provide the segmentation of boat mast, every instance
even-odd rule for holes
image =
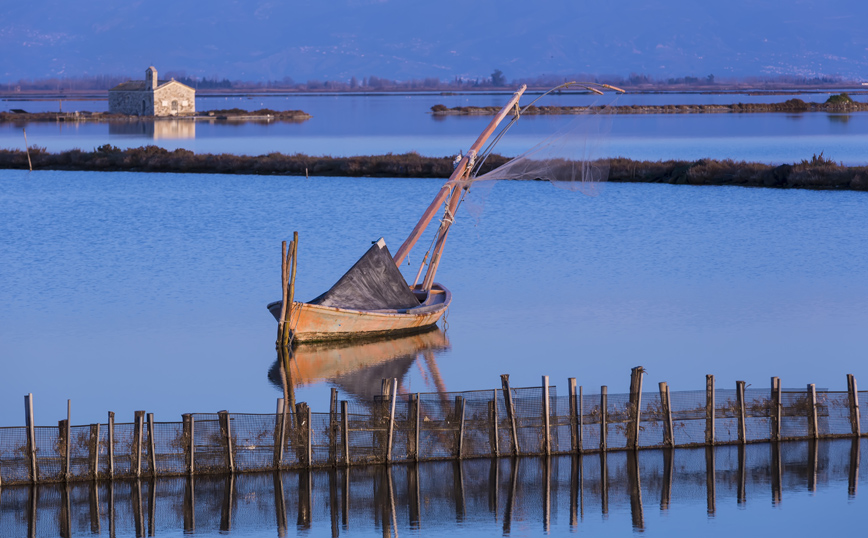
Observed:
[[[499,124],[516,104],[526,89],[526,85],[522,85],[510,100],[492,120],[461,160],[448,180],[440,189],[434,199],[393,258],[399,268],[402,263],[436,213],[452,191],[455,190],[452,198],[460,198],[458,191],[461,188],[455,188],[454,182],[464,179],[472,168],[477,154]],[[445,234],[441,233],[437,240],[442,252],[442,243],[445,239]],[[436,270],[435,258],[433,256],[431,262]],[[456,199],[455,204],[457,208],[458,199]]]

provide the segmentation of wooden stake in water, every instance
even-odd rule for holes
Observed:
[[[24,138],[25,144],[25,148],[27,156],[28,161],[29,171],[32,172],[32,164],[29,152],[29,146],[27,142],[26,131],[26,129],[23,129]]]

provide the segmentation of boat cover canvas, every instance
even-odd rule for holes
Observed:
[[[360,310],[406,309],[419,306],[420,302],[410,290],[406,281],[394,262],[384,240],[381,238],[343,275],[331,289],[309,302],[311,304]]]

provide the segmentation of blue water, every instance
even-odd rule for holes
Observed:
[[[449,349],[435,352],[436,364],[448,391],[499,387],[501,373],[510,373],[514,386],[538,385],[543,374],[563,388],[569,376],[588,388],[608,384],[610,393],[625,392],[631,366],[644,365],[648,387],[667,380],[674,391],[703,388],[706,374],[716,374],[718,387],[732,387],[737,379],[765,388],[771,375],[781,377],[784,386],[801,387],[808,383],[844,391],[847,372],[868,383],[864,357],[868,336],[868,195],[860,193],[610,183],[593,199],[539,182],[500,182],[480,201],[484,208],[478,221],[462,208],[449,238],[438,278],[455,296],[447,318]],[[395,250],[440,186],[440,180],[376,178],[313,178],[2,170],[0,174],[0,356],[4,365],[0,425],[23,424],[22,395],[34,392],[37,424],[52,425],[65,416],[67,398],[72,400],[73,423],[104,422],[107,410],[118,412],[119,422],[139,408],[155,413],[157,420],[177,420],[184,412],[271,412],[281,391],[266,378],[274,354],[275,323],[264,305],[280,297],[279,248],[295,229],[300,233],[297,298],[311,299],[329,287],[380,236]],[[420,359],[399,374],[404,391],[436,390],[431,367]],[[320,411],[328,408],[329,381],[297,387],[297,399]],[[424,252],[416,250],[403,270],[411,281]],[[427,247],[430,233],[418,245]]]
[[[314,116],[301,123],[242,124],[178,121],[165,121],[136,124],[62,123],[0,124],[0,148],[24,148],[22,128],[27,127],[28,143],[55,151],[77,148],[89,150],[108,143],[123,148],[154,144],[170,149],[184,148],[203,153],[228,153],[256,155],[274,152],[340,156],[414,152],[432,156],[453,155],[469,146],[491,118],[487,117],[433,117],[429,112],[432,105],[500,105],[506,101],[506,95],[450,95],[308,96],[200,97],[196,104],[200,110],[239,107],[251,110],[267,107],[279,110],[302,109]],[[837,114],[815,113],[793,114],[772,113],[768,114],[685,114],[615,115],[604,137],[606,143],[600,156],[619,156],[644,160],[717,158],[776,163],[798,162],[820,152],[837,162],[858,165],[868,164],[868,113]],[[498,152],[511,156],[520,154],[551,134],[569,125],[576,116],[530,116],[523,118],[497,148]],[[720,103],[781,101],[793,96],[673,94],[621,95],[614,104]],[[539,104],[572,105],[612,102],[609,97],[599,99],[578,95],[550,96]],[[56,101],[4,101],[2,107],[56,111]],[[71,101],[64,105],[66,111],[77,109],[105,110],[105,101]],[[826,94],[797,94],[806,101],[825,101]]]

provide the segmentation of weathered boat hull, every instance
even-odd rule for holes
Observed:
[[[364,338],[386,335],[406,334],[419,331],[435,325],[446,311],[451,301],[451,291],[436,283],[420,306],[403,310],[357,310],[297,302],[293,302],[291,312],[288,316],[291,329],[293,342],[306,342]],[[266,306],[275,318],[279,321],[282,302],[278,301]]]

